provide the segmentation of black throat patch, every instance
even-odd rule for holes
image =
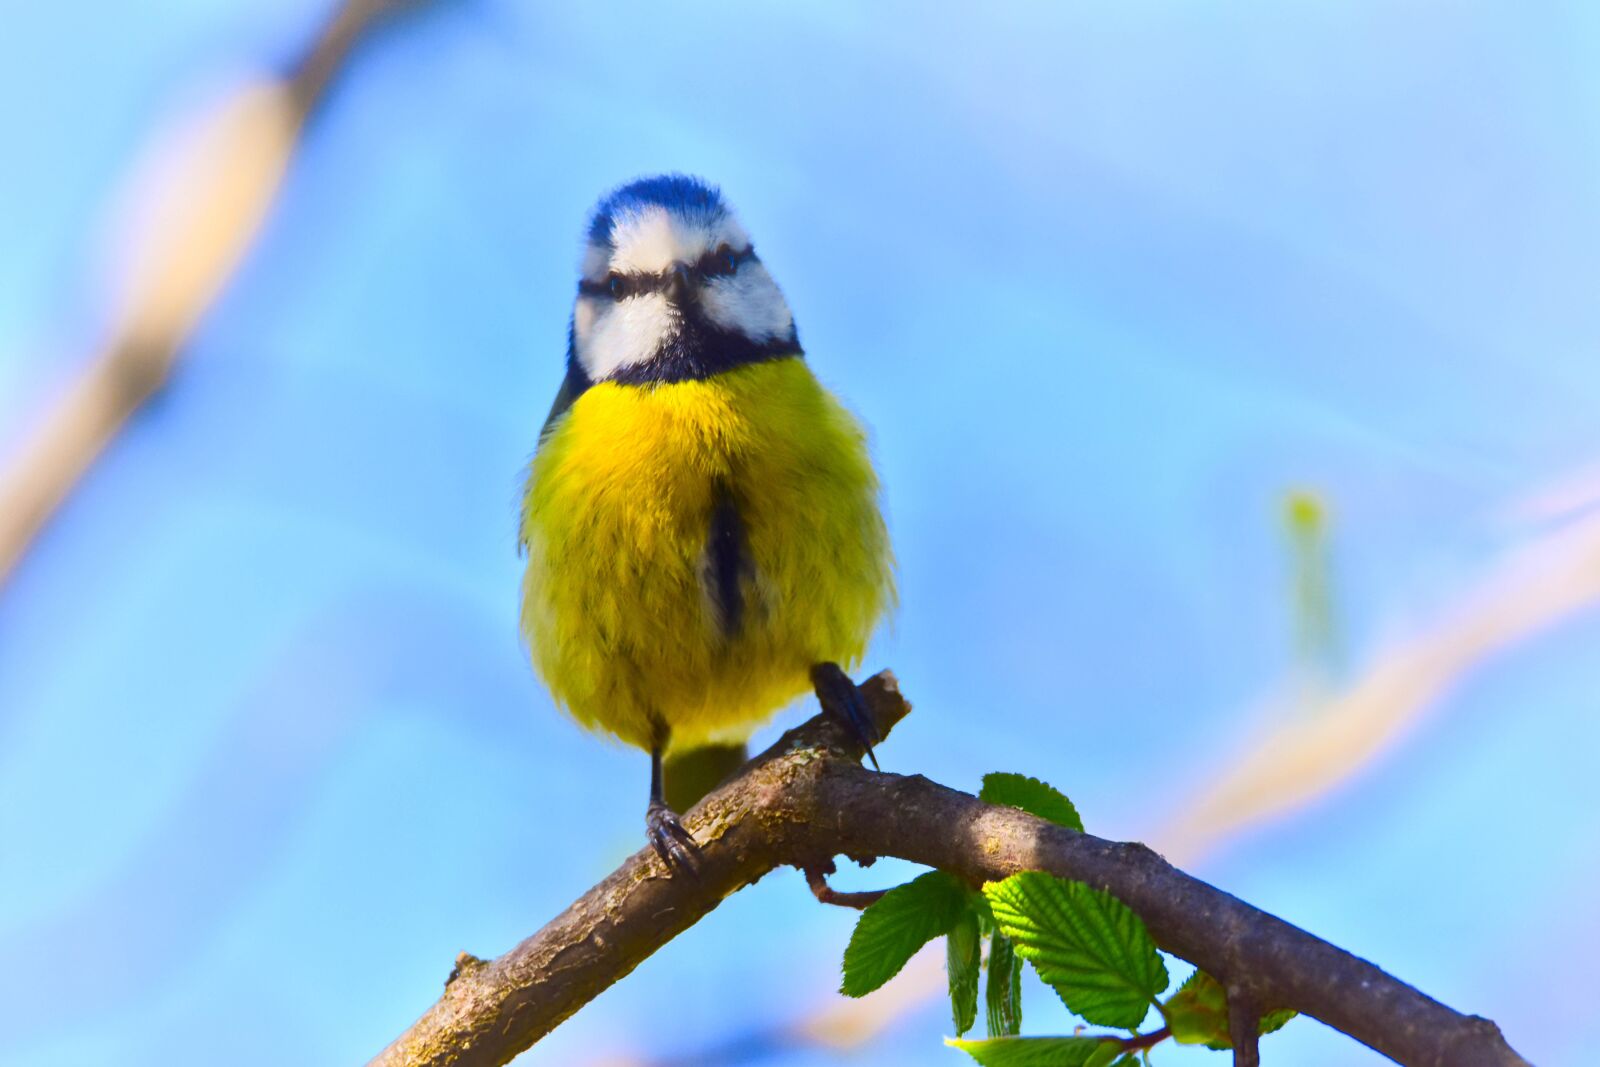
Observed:
[[[758,343],[742,333],[725,329],[709,321],[698,307],[692,306],[682,312],[678,326],[649,359],[623,368],[611,376],[611,380],[626,384],[670,383],[707,378],[743,365],[803,355],[794,326],[786,336]]]

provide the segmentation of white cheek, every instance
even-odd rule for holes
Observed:
[[[593,328],[596,317],[596,308],[593,300],[579,298],[574,307],[573,320],[573,329],[575,342],[583,342],[588,338]]]
[[[759,262],[747,262],[733,276],[713,279],[707,286],[702,297],[702,305],[707,318],[722,328],[740,332],[754,341],[761,342],[789,336],[792,328],[792,315],[777,285]]]
[[[652,293],[613,303],[594,298],[580,299],[574,314],[575,349],[579,360],[591,381],[600,381],[625,368],[645,362],[655,354],[661,345],[677,328],[677,316],[664,295]]]

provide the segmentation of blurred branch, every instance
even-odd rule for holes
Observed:
[[[282,181],[302,127],[359,38],[383,16],[408,0],[345,0],[300,61],[283,78],[246,85],[207,115],[179,159],[163,160],[163,172],[137,208],[152,224],[144,242],[134,249],[134,265],[105,343],[0,474],[0,583],[8,577],[32,541],[130,417],[168,380],[194,327],[226,285],[258,233]]]
[[[923,778],[870,772],[859,765],[861,751],[829,717],[820,715],[790,732],[684,817],[702,849],[697,877],[671,877],[651,850],[643,849],[541,930],[498,959],[486,963],[464,955],[438,1003],[372,1062],[375,1067],[461,1067],[505,1064],[729,896],[779,866],[818,866],[836,855],[891,856],[950,871],[977,885],[1024,870],[1042,870],[1108,890],[1140,915],[1161,947],[1215,975],[1247,1005],[1292,1008],[1312,1016],[1402,1063],[1471,1067],[1525,1064],[1488,1020],[1459,1014],[1362,960],[1181,872],[1144,845],[1111,842],[1043,822],[1016,809],[992,806]],[[884,737],[911,710],[886,672],[863,687],[879,734]]]
[[[1317,709],[1315,715],[1292,714],[1293,708],[1270,707],[1258,736],[1239,742],[1240,754],[1195,797],[1173,807],[1179,815],[1148,837],[1153,846],[1185,863],[1246,826],[1297,811],[1350,780],[1405,737],[1455,684],[1495,655],[1577,613],[1600,604],[1600,516],[1590,515],[1543,537],[1505,559],[1420,634],[1380,655],[1352,686]]]
[[[664,1053],[613,1054],[591,1061],[591,1067],[741,1067],[767,1061],[793,1051],[823,1049],[860,1059],[863,1049],[882,1039],[886,1032],[918,1010],[946,994],[945,947],[936,940],[917,953],[906,967],[886,986],[862,999],[847,998],[830,989],[819,989],[811,993],[814,1004],[791,1019],[714,1038],[708,1044]]]
[[[919,952],[891,982],[863,999],[848,998],[832,990],[814,998],[813,1004],[789,1018],[759,1025],[692,1051],[662,1054],[639,1051],[605,1054],[589,1062],[589,1067],[750,1067],[798,1049],[823,1049],[858,1055],[916,1012],[944,997],[947,991],[946,953],[936,945]]]

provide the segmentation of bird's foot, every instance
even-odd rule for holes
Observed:
[[[651,846],[671,874],[685,873],[692,876],[697,873],[696,868],[700,853],[691,833],[684,827],[677,814],[662,803],[656,802],[649,805],[646,816],[647,837]]]
[[[881,769],[873,751],[873,745],[881,740],[875,728],[865,701],[859,689],[844,671],[836,663],[820,663],[811,668],[811,679],[818,699],[824,711],[838,721],[863,748],[874,769]]]

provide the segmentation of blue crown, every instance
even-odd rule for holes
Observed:
[[[701,179],[683,174],[665,174],[636,180],[619,187],[604,196],[595,207],[588,232],[590,242],[609,244],[616,218],[635,213],[646,207],[659,206],[673,214],[706,224],[714,223],[728,213],[718,188]]]

